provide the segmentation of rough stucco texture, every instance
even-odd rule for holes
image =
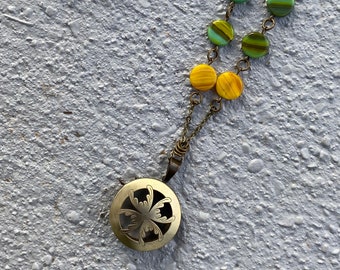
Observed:
[[[339,86],[340,71],[339,58],[340,45],[339,2],[334,0],[296,0],[295,9],[288,17],[278,19],[276,27],[267,34],[271,42],[270,55],[252,62],[252,69],[242,74],[246,89],[241,98],[232,102],[225,102],[223,110],[213,118],[193,141],[184,165],[169,184],[178,196],[182,205],[183,220],[178,235],[165,248],[153,252],[139,253],[124,247],[114,236],[105,216],[109,204],[120,185],[118,179],[129,181],[137,177],[161,178],[166,168],[167,153],[180,133],[191,89],[188,79],[189,70],[197,64],[206,62],[206,52],[211,46],[206,37],[206,27],[214,19],[223,18],[227,1],[179,0],[173,1],[123,0],[52,0],[12,1],[0,0],[0,11],[0,261],[1,269],[168,269],[340,269],[339,184],[340,175]],[[268,15],[262,0],[251,0],[248,4],[237,5],[230,20],[235,29],[236,38],[230,45],[220,50],[220,57],[213,65],[220,72],[231,70],[241,56],[240,40],[246,33],[260,29],[262,19]],[[193,118],[195,124],[203,116],[214,93],[204,93],[204,103],[198,107]]]

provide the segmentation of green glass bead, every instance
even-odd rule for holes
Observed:
[[[269,50],[269,46],[270,44],[269,39],[259,32],[252,32],[244,37],[242,40],[242,50],[244,54],[252,58],[258,58],[268,54]]]
[[[248,1],[249,0],[234,0],[235,3],[244,3]]]
[[[281,17],[288,15],[292,10],[294,6],[294,0],[267,0],[267,7],[268,9],[273,15]]]
[[[208,28],[208,37],[211,42],[216,45],[220,46],[224,46],[228,44],[234,37],[234,31],[233,27],[229,22],[222,20],[215,20]]]

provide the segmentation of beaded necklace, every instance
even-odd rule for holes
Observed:
[[[280,17],[288,15],[294,7],[294,0],[266,0],[266,5],[270,15],[262,21],[261,32],[251,32],[243,37],[241,49],[244,55],[235,65],[235,72],[228,71],[218,75],[211,65],[218,59],[219,47],[228,45],[234,37],[234,28],[228,21],[236,4],[244,3],[249,0],[231,0],[228,4],[225,18],[213,21],[208,28],[207,32],[208,38],[213,45],[207,54],[207,64],[201,64],[194,67],[190,73],[190,82],[195,91],[190,95],[188,112],[184,123],[183,130],[173,149],[170,153],[168,167],[165,175],[161,181],[156,179],[144,178],[135,180],[123,185],[116,195],[111,206],[109,218],[112,229],[119,240],[127,246],[138,251],[148,251],[160,248],[169,242],[176,234],[180,225],[181,217],[181,210],[178,198],[172,190],[166,183],[171,179],[181,166],[185,155],[189,149],[190,142],[200,131],[211,117],[221,110],[223,100],[234,100],[241,96],[244,85],[239,73],[250,69],[250,58],[259,58],[268,54],[270,42],[265,33],[275,27],[275,16]],[[201,122],[189,132],[192,115],[195,107],[201,103],[203,99],[202,93],[214,89],[218,96],[210,102],[209,110]]]

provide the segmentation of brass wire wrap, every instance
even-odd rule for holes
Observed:
[[[189,141],[185,139],[179,139],[176,144],[174,148],[171,152],[169,159],[168,167],[165,175],[162,180],[164,182],[168,182],[178,170],[180,167],[186,153],[189,149]]]
[[[172,157],[175,156],[180,158],[184,157],[184,156],[189,149],[190,148],[189,143],[189,141],[185,140],[178,140],[173,150],[172,151],[171,155]]]

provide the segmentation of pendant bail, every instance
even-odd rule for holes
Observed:
[[[162,181],[166,183],[167,182],[174,176],[179,169],[182,163],[183,159],[184,158],[176,159],[175,157],[171,157],[170,156],[169,161],[166,174],[165,175],[162,180]]]
[[[178,140],[175,147],[174,147],[169,158],[169,161],[166,173],[162,180],[162,181],[166,183],[167,182],[174,176],[179,169],[186,153],[189,149],[189,140],[184,138],[183,138],[179,140]]]

